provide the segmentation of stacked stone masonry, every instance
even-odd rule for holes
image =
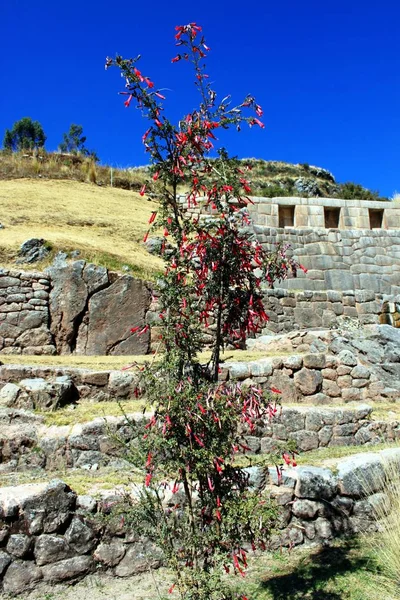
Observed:
[[[308,291],[298,292],[291,290],[273,289],[264,291],[264,305],[269,318],[266,329],[274,333],[278,333],[317,328],[327,328],[334,329],[342,327],[348,321],[353,321],[361,326],[376,324],[388,324],[396,327],[400,327],[400,295],[394,296],[386,296],[370,290],[350,290],[342,292],[333,290],[325,291]]]
[[[300,270],[297,277],[276,285],[283,288],[301,290],[369,290],[384,294],[400,294],[400,207],[397,203],[375,201],[288,197],[276,198],[251,197],[253,203],[247,206],[252,222],[249,233],[253,232],[264,246],[270,249],[278,242],[290,245],[290,253],[309,271],[306,275]],[[188,210],[194,217],[212,218],[216,211],[200,200],[197,206]],[[182,197],[182,203],[188,202]]]
[[[125,458],[125,448],[121,441],[127,444],[134,441],[140,434],[143,419],[148,419],[150,415],[134,414],[124,417],[102,417],[86,423],[67,426],[44,426],[43,419],[26,410],[0,408],[0,474],[33,469],[54,472],[70,468],[94,470],[104,467],[129,469],[130,465]],[[267,454],[279,448],[281,442],[294,441],[299,451],[304,452],[326,447],[375,445],[384,442],[397,442],[400,438],[400,423],[396,421],[385,421],[373,420],[371,416],[372,409],[367,404],[353,407],[322,408],[318,407],[290,407],[281,409],[272,421],[259,421],[251,435],[247,429],[240,431],[250,454]]]
[[[84,354],[93,355],[144,354],[150,350],[150,332],[139,337],[131,332],[133,326],[144,327],[151,302],[151,287],[145,282],[127,275],[121,276],[102,267],[80,261],[70,263],[62,262],[49,268],[46,273],[29,273],[0,269],[0,354]]]
[[[123,501],[122,493],[116,490],[103,493],[99,500],[89,496],[79,496],[62,481],[54,479],[51,483],[35,484],[0,489],[0,584],[4,594],[16,595],[40,586],[42,582],[46,584],[73,582],[100,568],[117,577],[125,577],[160,566],[164,560],[159,549],[124,526],[120,518],[112,519],[113,510]],[[362,454],[338,461],[335,472],[323,467],[297,467],[284,471],[279,482],[275,469],[263,470],[255,466],[246,469],[250,484],[265,496],[274,498],[281,510],[279,530],[271,538],[269,550],[298,545],[326,543],[335,536],[352,533],[377,531],[378,527],[375,517],[377,506],[387,506],[390,501],[385,489],[385,465],[389,464],[400,471],[400,449],[389,449],[378,453]],[[165,509],[183,501],[182,492],[163,488],[161,492]],[[130,493],[133,500],[138,492],[137,488]],[[108,515],[107,523],[103,515]]]

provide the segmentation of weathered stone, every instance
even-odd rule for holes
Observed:
[[[318,434],[314,431],[301,430],[292,433],[291,436],[294,439],[299,450],[305,452],[314,449],[318,448],[319,442]]]
[[[133,355],[147,353],[149,349],[150,335],[148,331],[139,336],[131,332],[132,326],[145,326],[145,320],[146,312],[150,306],[151,294],[143,281],[127,275],[119,278],[107,288],[96,293],[90,298],[88,306],[88,324],[85,332],[79,335],[77,346],[81,353],[89,354],[108,354],[117,355],[128,354]]]
[[[267,479],[267,473],[265,469],[261,467],[256,466],[252,466],[243,469],[243,473],[244,472],[248,478],[248,483],[249,487],[258,491],[263,489],[265,487]]]
[[[300,355],[290,355],[292,356],[284,357],[283,359],[283,363],[284,367],[290,369],[294,370],[298,370],[302,368],[303,364],[303,357]]]
[[[71,379],[67,376],[60,376],[48,382],[42,378],[26,379],[20,381],[19,385],[21,389],[27,392],[32,401],[35,408],[43,410],[53,410],[75,402],[77,399],[77,391]]]
[[[322,389],[325,394],[331,397],[338,397],[340,396],[342,391],[341,389],[336,382],[328,379],[324,379],[323,382]]]
[[[364,366],[362,365],[356,365],[351,371],[351,376],[356,379],[369,379],[370,375],[370,370]]]
[[[127,577],[147,570],[151,568],[157,568],[161,565],[162,559],[162,553],[155,545],[148,541],[144,540],[130,545],[124,557],[115,569],[115,574],[120,577]]]
[[[36,539],[34,553],[36,564],[40,566],[66,559],[72,554],[72,550],[68,546],[64,537],[60,536],[43,534]]]
[[[303,361],[304,367],[311,369],[323,369],[325,366],[326,362],[325,355],[323,354],[308,354],[303,357]]]
[[[330,539],[333,535],[331,523],[327,519],[319,517],[315,520],[314,524],[315,530],[317,536],[323,539]]]
[[[358,498],[363,496],[367,493],[373,493],[382,489],[385,486],[386,476],[381,458],[378,454],[370,453],[365,453],[356,455],[338,462],[337,467],[338,478],[340,493],[343,495]]]
[[[306,368],[302,368],[301,370],[294,374],[294,381],[297,388],[305,395],[309,395],[314,394],[319,391],[323,380],[323,378],[320,371],[312,370]]]
[[[77,509],[79,509],[86,512],[94,512],[96,508],[97,504],[96,500],[92,496],[86,495],[78,495],[76,503]]]
[[[101,543],[96,549],[93,556],[95,560],[100,562],[108,567],[114,567],[121,561],[125,554],[126,550],[126,546],[119,540],[114,540],[109,543]]]
[[[30,561],[19,561],[19,560],[12,563],[6,570],[3,580],[3,589],[6,594],[20,594],[25,591],[32,589],[37,582],[42,579],[42,572],[40,568],[36,566],[34,562]]]
[[[65,538],[69,546],[76,552],[80,554],[84,554],[90,551],[95,544],[94,534],[93,530],[77,517],[74,517],[68,529],[65,534]]]
[[[279,419],[282,424],[290,432],[301,430],[305,428],[305,413],[300,411],[296,409],[288,408],[283,408],[282,413]]]
[[[353,353],[347,350],[343,350],[339,353],[338,357],[339,361],[344,365],[353,367],[357,365],[357,359]]]
[[[11,407],[16,406],[17,399],[20,392],[20,387],[12,383],[7,383],[0,391],[0,405],[2,406]]]
[[[292,506],[292,511],[295,516],[302,519],[313,519],[319,511],[321,504],[315,501],[310,500],[306,499],[296,499]]]
[[[336,494],[337,488],[337,483],[336,479],[330,470],[319,467],[297,467],[297,483],[295,489],[295,494],[298,498],[321,499],[330,499]]]
[[[12,490],[13,496],[18,498],[21,513],[27,525],[30,534],[51,533],[56,531],[69,520],[70,514],[75,505],[76,495],[65,483],[59,480],[54,480],[47,484],[31,484],[20,486],[17,488],[4,488],[0,489],[0,508],[2,504],[2,494],[7,498],[7,490]]]
[[[62,581],[79,579],[94,569],[94,562],[91,556],[77,556],[54,563],[45,565],[42,568],[43,577],[44,581],[52,583],[57,583]]]
[[[112,371],[109,376],[109,380],[108,389],[111,397],[122,398],[133,396],[135,387],[135,380],[134,376],[130,373],[123,372],[117,371]]]
[[[18,558],[23,558],[27,556],[31,547],[32,540],[28,535],[22,534],[13,534],[9,537],[6,549],[8,553]]]
[[[329,425],[325,425],[327,426],[322,427],[318,433],[319,443],[320,446],[325,447],[328,445],[332,437],[333,433],[333,426]]]
[[[325,368],[321,370],[321,373],[324,379],[334,381],[336,380],[338,375],[336,369],[330,368]]]
[[[0,577],[2,576],[6,568],[10,563],[11,561],[11,557],[5,552],[0,550]]]

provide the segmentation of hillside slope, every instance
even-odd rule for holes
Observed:
[[[156,205],[153,201],[146,200],[135,192],[74,181],[15,179],[0,181],[0,220],[4,227],[0,232],[0,266],[15,266],[15,259],[19,246],[28,238],[37,237],[45,239],[53,249],[51,257],[59,250],[68,251],[78,249],[81,253],[81,257],[119,271],[124,264],[130,266],[133,274],[150,279],[162,266],[162,261],[147,252],[142,242],[149,218]],[[38,269],[47,266],[43,264],[22,267]]]

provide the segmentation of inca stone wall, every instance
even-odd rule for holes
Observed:
[[[0,353],[12,354],[16,353],[33,354],[56,354],[56,349],[53,337],[49,328],[50,322],[49,302],[50,280],[48,276],[42,273],[27,273],[16,271],[9,271],[2,269],[0,273]]]
[[[276,242],[290,245],[289,254],[295,257],[309,272],[298,271],[298,277],[278,283],[276,287],[301,290],[335,290],[339,291],[356,290],[366,290],[384,294],[400,294],[400,230],[352,230],[298,229],[286,228],[274,229],[254,224],[254,229],[260,242],[267,248],[272,248]]]
[[[97,499],[87,495],[79,496],[62,481],[54,480],[49,483],[25,485],[0,489],[0,585],[5,594],[15,595],[40,586],[41,582],[51,584],[75,581],[100,568],[117,577],[125,577],[160,566],[164,560],[159,549],[127,528],[119,515],[112,519],[113,510],[124,501],[117,491],[110,491]],[[390,507],[390,498],[385,490],[385,465],[389,463],[398,471],[400,462],[400,449],[389,449],[377,453],[361,454],[337,461],[335,472],[327,468],[301,466],[278,472],[272,468],[264,470],[258,467],[246,468],[250,486],[259,490],[264,497],[273,497],[281,509],[281,517],[278,531],[272,536],[268,550],[308,543],[320,543],[342,534],[377,531],[376,512],[377,506]],[[159,490],[164,507],[169,510],[185,501],[181,491],[173,492],[170,485]],[[132,498],[137,494],[137,488],[132,490]]]
[[[375,324],[389,324],[395,327],[400,327],[400,295],[394,296],[386,296],[370,290],[348,290],[343,292],[331,290],[325,291],[308,291],[297,292],[293,290],[273,289],[264,291],[264,306],[269,319],[266,329],[274,333],[279,333],[305,329],[320,328],[340,328],[348,320],[352,320],[361,326]]]
[[[28,273],[1,269],[0,274],[0,354],[47,354],[130,355],[148,353],[150,345],[150,333],[146,332],[140,337],[131,333],[131,328],[137,326],[144,327],[151,302],[151,289],[147,283],[127,275],[121,276],[106,269],[81,260],[70,263],[62,262],[49,268],[46,273]]]

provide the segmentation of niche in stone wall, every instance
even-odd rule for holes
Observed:
[[[383,226],[384,209],[369,209],[369,213],[370,229],[381,229]]]
[[[290,227],[294,227],[294,222],[295,206],[289,206],[279,205],[279,227],[281,228]]]
[[[330,229],[338,229],[340,221],[340,208],[334,207],[324,207],[324,212],[325,228]]]

